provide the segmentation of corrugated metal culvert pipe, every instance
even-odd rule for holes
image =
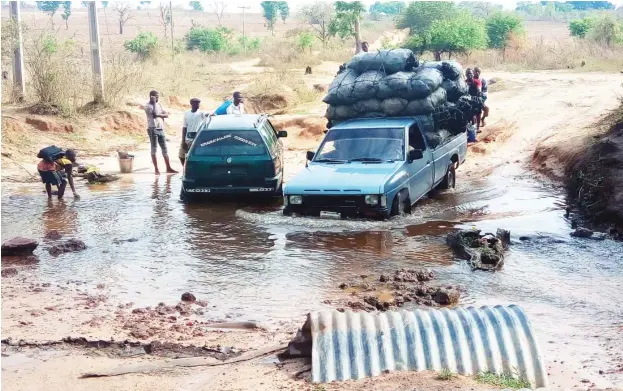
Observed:
[[[440,371],[446,369],[458,374],[469,375],[485,372],[509,375],[526,379],[535,387],[548,387],[548,379],[532,329],[526,315],[517,305],[505,306],[403,311],[379,313],[329,311],[309,314],[305,324],[289,348],[292,355],[312,355],[312,381],[318,383],[377,376],[385,371],[424,370]]]

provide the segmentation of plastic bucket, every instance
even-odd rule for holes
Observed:
[[[133,169],[133,157],[128,157],[130,158],[119,158],[119,162],[120,172],[123,173],[132,173]]]

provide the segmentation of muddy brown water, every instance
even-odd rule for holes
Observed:
[[[571,238],[569,221],[564,217],[565,196],[560,190],[542,183],[523,173],[510,175],[499,171],[484,179],[460,182],[456,191],[437,194],[418,203],[412,215],[383,222],[282,217],[279,204],[243,205],[239,203],[209,203],[187,206],[179,202],[180,175],[154,177],[145,173],[124,177],[120,182],[81,190],[82,199],[48,202],[38,185],[5,186],[2,197],[2,241],[15,236],[42,238],[53,228],[70,238],[85,240],[88,250],[52,258],[46,251],[49,243],[43,240],[36,253],[42,261],[32,267],[43,282],[60,283],[70,280],[105,284],[121,302],[135,302],[138,307],[176,301],[185,290],[209,301],[216,311],[237,320],[253,320],[271,324],[298,318],[302,320],[308,311],[332,308],[322,302],[342,295],[337,286],[345,280],[361,275],[376,275],[405,267],[431,267],[440,278],[467,290],[461,301],[464,305],[518,304],[527,312],[537,332],[544,355],[549,361],[566,360],[572,369],[595,375],[600,370],[615,372],[621,349],[623,270],[623,244],[608,240],[601,242]],[[454,262],[443,238],[452,229],[473,226],[493,233],[497,227],[511,230],[513,243],[502,270],[496,273],[472,272],[463,262]],[[621,372],[606,374],[607,382],[622,383]],[[518,241],[521,235],[530,236],[530,241]]]

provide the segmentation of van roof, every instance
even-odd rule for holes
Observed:
[[[253,130],[267,118],[267,115],[263,114],[245,114],[241,115],[220,115],[212,116],[207,126],[202,127],[202,130],[206,129],[213,130]]]

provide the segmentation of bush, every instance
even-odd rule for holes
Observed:
[[[311,50],[313,43],[314,39],[314,35],[309,32],[305,31],[299,34],[297,38],[297,45],[301,51]]]
[[[134,39],[126,41],[124,44],[124,48],[128,51],[136,54],[141,59],[145,59],[153,55],[158,45],[158,39],[153,33],[149,32],[140,32]]]
[[[610,15],[606,15],[594,20],[590,28],[589,37],[596,42],[604,43],[606,46],[610,47],[615,44],[623,42],[623,36],[622,29],[617,20]]]
[[[240,36],[242,37],[239,37],[238,41],[241,47],[244,48],[246,42],[246,48],[247,52],[252,51],[250,52],[255,52],[259,51],[261,44],[261,40],[258,38],[251,38],[244,36]]]
[[[203,52],[224,52],[228,45],[228,33],[223,29],[213,29],[201,27],[193,27],[186,36],[186,46],[188,50],[193,50],[197,49]]]
[[[516,15],[509,13],[497,12],[486,20],[486,27],[489,47],[497,49],[505,49],[508,45],[511,36],[515,36],[520,35],[523,31],[523,27],[521,19]]]
[[[589,32],[592,25],[593,19],[587,18],[582,19],[574,20],[569,23],[569,27],[570,35],[576,37],[581,38],[585,38]]]

